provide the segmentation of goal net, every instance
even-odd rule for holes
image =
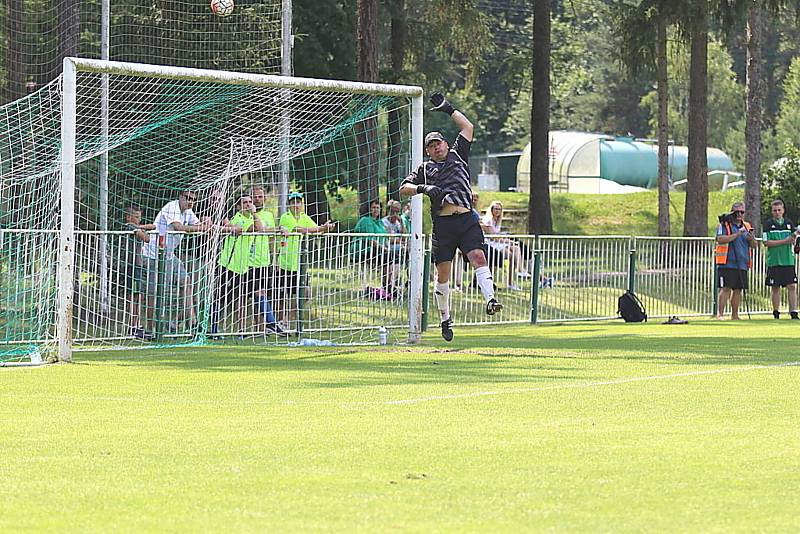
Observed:
[[[74,59],[66,59],[64,75],[32,95],[3,107],[0,125],[0,219],[2,242],[0,273],[0,360],[70,357],[72,349],[150,347],[170,344],[335,343],[378,342],[381,327],[388,329],[392,343],[418,335],[421,305],[421,227],[413,239],[405,207],[393,203],[399,182],[421,155],[421,89],[414,87],[365,84]],[[374,200],[380,212],[367,216]]]

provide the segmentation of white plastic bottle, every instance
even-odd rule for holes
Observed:
[[[379,344],[382,345],[387,345],[388,341],[388,331],[384,326],[380,326],[378,330]]]

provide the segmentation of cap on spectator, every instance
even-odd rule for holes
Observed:
[[[288,200],[300,199],[301,201],[303,198],[303,193],[299,192],[290,192],[288,196]]]
[[[441,133],[437,131],[434,131],[427,134],[425,138],[425,147],[427,147],[431,142],[436,141],[445,141],[445,139]]]

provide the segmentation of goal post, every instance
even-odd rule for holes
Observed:
[[[421,194],[411,198],[410,226],[403,237],[406,287],[392,303],[365,302],[371,297],[361,289],[376,273],[365,272],[350,256],[356,236],[351,234],[360,202],[346,200],[356,193],[386,200],[396,195],[399,172],[379,165],[378,189],[369,190],[357,163],[367,149],[387,151],[385,109],[403,109],[406,118],[402,160],[403,174],[418,164],[423,158],[422,89],[418,87],[243,73],[74,58],[64,58],[61,85],[61,137],[58,167],[61,183],[58,266],[57,331],[58,359],[69,362],[78,337],[91,346],[130,346],[123,324],[107,327],[129,312],[127,300],[108,307],[107,297],[97,280],[107,276],[112,286],[125,273],[115,272],[117,243],[131,237],[96,224],[104,215],[94,215],[98,202],[118,215],[128,205],[114,204],[116,196],[141,199],[147,206],[143,222],[151,223],[160,205],[176,199],[185,188],[201,191],[201,202],[218,195],[222,204],[205,206],[216,227],[205,237],[187,234],[180,249],[187,254],[188,278],[197,291],[189,295],[171,295],[177,308],[192,306],[194,323],[220,315],[214,296],[229,281],[219,264],[219,253],[228,237],[234,245],[263,237],[271,239],[275,263],[294,238],[271,235],[233,238],[220,221],[228,221],[236,213],[238,197],[261,184],[278,194],[273,208],[277,226],[290,190],[304,193],[307,211],[318,218],[346,209],[350,227],[337,229],[335,237],[297,236],[298,242],[315,250],[301,256],[320,259],[298,271],[298,277],[326,279],[325,266],[335,265],[343,287],[302,290],[293,298],[306,308],[294,317],[306,322],[297,328],[308,334],[356,329],[362,333],[336,339],[341,342],[373,341],[372,332],[397,320],[397,308],[402,305],[406,335],[401,340],[414,343],[419,340],[422,325],[423,213]],[[165,335],[195,343],[216,332],[217,323],[194,325],[192,333],[173,330],[173,322],[163,328]],[[88,161],[110,154],[109,191],[91,182],[94,170],[85,168]],[[225,301],[232,312],[247,315],[264,304],[262,297],[251,298],[238,289],[237,297]],[[359,136],[349,134],[358,125],[369,124],[378,143],[358,144]],[[339,311],[337,320],[311,307],[316,297],[322,307],[351,305],[354,310]],[[183,289],[171,287],[169,273],[159,272],[163,279],[143,285],[180,293]],[[109,246],[109,268],[93,265],[98,248],[104,249]],[[100,84],[108,85],[108,107],[101,106]],[[248,154],[231,152],[235,139],[244,140],[237,145]],[[150,239],[172,239],[149,230]],[[346,256],[332,261],[325,253]]]

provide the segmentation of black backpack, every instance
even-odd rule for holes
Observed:
[[[647,322],[647,315],[644,306],[638,297],[632,291],[627,291],[618,298],[618,314],[627,322]]]

